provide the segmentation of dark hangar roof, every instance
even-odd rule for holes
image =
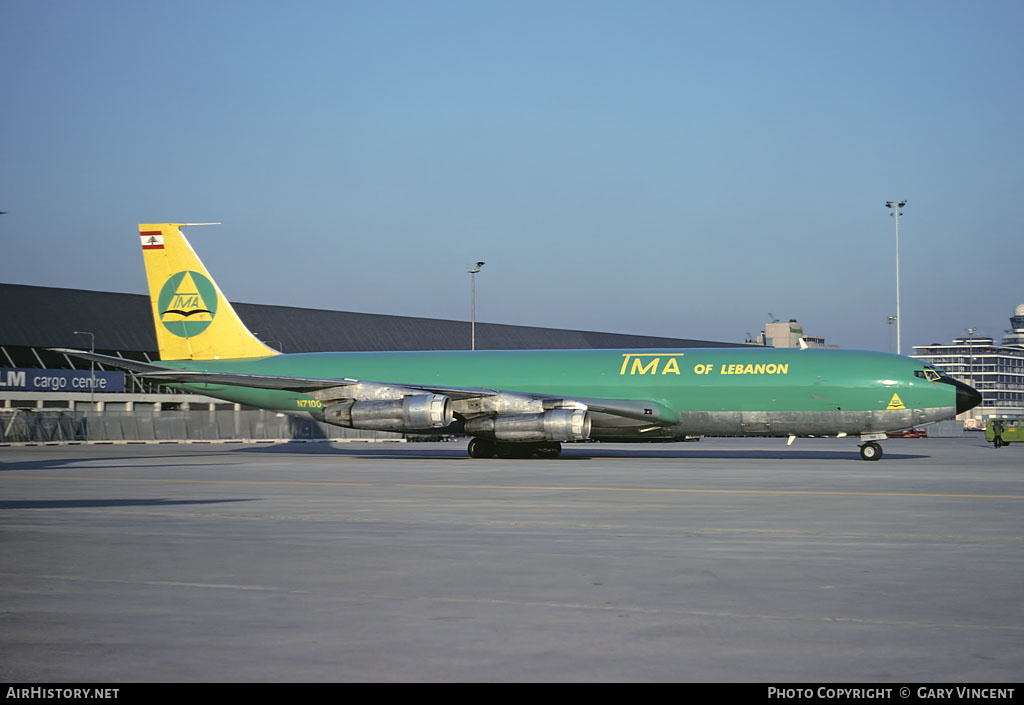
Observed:
[[[74,334],[74,330],[93,332],[97,351],[151,352],[157,349],[148,296],[0,283],[0,346],[89,348],[90,337]],[[232,304],[248,328],[269,345],[285,352],[417,350],[469,349],[470,345],[470,322],[240,303]],[[714,347],[742,347],[742,344],[673,338],[508,325],[477,322],[476,331],[477,349],[556,349]]]

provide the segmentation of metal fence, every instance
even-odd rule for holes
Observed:
[[[401,434],[381,431],[362,431],[329,425],[312,420],[260,409],[224,410],[132,410],[79,411],[60,409],[0,409],[0,443],[94,441],[207,441],[230,440],[345,440],[401,440]]]

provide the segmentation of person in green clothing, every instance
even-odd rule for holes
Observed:
[[[1003,425],[1002,420],[995,420],[992,425],[993,427],[993,443],[996,448],[1000,448],[1004,443],[1002,439]]]

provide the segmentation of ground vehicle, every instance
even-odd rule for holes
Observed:
[[[1024,442],[1024,418],[997,418],[993,419],[989,419],[985,432],[987,440],[992,442],[997,449],[1012,442]]]

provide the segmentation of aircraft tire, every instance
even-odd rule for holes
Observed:
[[[880,460],[883,454],[881,446],[877,442],[871,441],[860,446],[860,454],[863,460],[870,461],[876,461]]]
[[[467,449],[468,453],[471,458],[491,458],[495,455],[496,449],[495,444],[490,440],[478,438],[472,438],[469,442]]]

